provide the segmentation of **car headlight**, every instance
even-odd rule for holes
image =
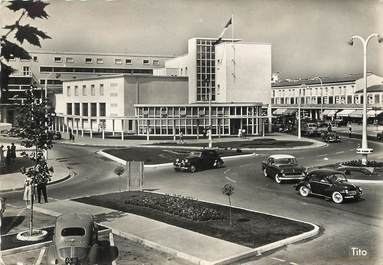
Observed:
[[[188,159],[184,159],[186,160],[183,162],[188,163],[189,163],[189,160]]]
[[[179,158],[178,157],[175,161],[178,163],[179,162]]]

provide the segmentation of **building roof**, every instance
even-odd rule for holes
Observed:
[[[377,85],[373,85],[367,88],[367,92],[383,92],[383,84],[379,84]],[[358,90],[354,93],[363,93],[363,89],[359,89],[361,90]]]
[[[304,85],[302,84],[309,85],[316,85],[321,83],[318,79],[307,79],[295,80],[285,79],[279,81],[272,84],[272,87],[280,87],[295,86]],[[346,76],[340,77],[333,77],[335,78],[329,77],[321,77],[323,84],[335,83],[354,82],[359,79],[363,78],[363,74],[351,74]],[[372,75],[374,73],[368,73],[368,75]]]
[[[38,50],[40,51],[32,51],[28,53],[33,54],[41,54],[62,55],[78,55],[99,56],[123,56],[144,57],[155,57],[170,58],[174,58],[177,56],[175,55],[171,55],[151,54],[146,54],[130,53],[126,53],[98,52],[84,52],[64,51],[42,51]]]

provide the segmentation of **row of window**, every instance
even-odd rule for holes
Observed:
[[[323,104],[337,104],[363,104],[363,95],[353,95],[355,96],[350,95],[344,96],[334,96],[314,97],[301,97],[301,104]],[[290,97],[280,98],[278,97],[271,100],[272,104],[297,104],[299,97]],[[368,94],[368,104],[379,104],[383,102],[383,95],[379,94]]]
[[[277,95],[281,96],[285,96],[287,94],[296,94],[298,93],[304,96],[306,94],[312,93],[319,94],[317,93],[321,94],[322,93],[327,94],[329,93],[333,95],[336,93],[339,94],[345,94],[347,93],[347,86],[338,86],[337,90],[334,86],[330,86],[332,87],[322,87],[324,88],[318,87],[314,87],[316,88],[310,87],[305,88],[281,89],[273,89],[273,98]],[[354,93],[354,85],[352,85],[348,88],[351,88],[351,92],[350,90],[349,93]]]
[[[131,74],[147,74],[152,75],[153,73],[153,69],[143,69],[111,68],[96,68],[88,67],[90,68],[84,67],[49,67],[41,66],[40,68],[40,72],[43,73],[49,73],[53,72],[58,73],[100,73],[100,74],[104,73]]]
[[[87,57],[83,59],[86,64],[94,64],[92,63],[100,64],[104,64],[104,59],[102,58],[97,58]],[[114,61],[115,64],[121,64],[126,63],[124,64],[130,65],[134,62],[133,61],[132,59],[129,59],[115,58]],[[57,56],[53,58],[53,59],[55,63],[60,63],[64,62],[64,58],[62,57]],[[75,61],[76,60],[72,57],[65,57],[65,63],[74,63]],[[151,63],[149,59],[143,59],[142,62],[143,65],[150,65],[150,63]],[[153,65],[160,65],[160,61],[157,59],[153,59],[152,62]]]
[[[89,94],[88,88],[86,85],[82,85],[81,94],[83,96],[88,96]],[[104,96],[104,84],[99,84],[98,88],[98,92],[99,92],[97,96]],[[90,87],[90,95],[92,96],[96,96],[96,88],[94,84],[91,84]],[[66,90],[66,94],[68,97],[72,95],[72,87],[71,86],[67,86]],[[73,88],[74,88],[74,96],[79,96],[79,86],[75,85]]]
[[[89,116],[89,113],[91,117],[102,116],[102,117],[106,116],[106,103],[66,103],[66,111],[67,115],[74,115]],[[90,104],[90,113],[89,110],[89,104]],[[80,104],[81,104],[81,110],[80,108]]]

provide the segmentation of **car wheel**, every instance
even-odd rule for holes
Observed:
[[[342,194],[338,192],[334,192],[332,195],[332,199],[335,203],[339,204],[343,202],[343,198]]]
[[[278,173],[274,175],[276,176],[274,178],[276,183],[281,184],[282,182],[282,180],[280,178]]]
[[[216,168],[222,168],[223,166],[223,161],[217,161],[216,164]]]
[[[264,168],[263,171],[265,177],[269,177],[268,176],[266,168]]]
[[[190,170],[191,173],[193,173],[197,171],[197,167],[196,169],[195,165],[191,165]]]
[[[309,187],[302,185],[304,186],[302,186],[299,188],[299,192],[301,196],[305,197],[309,196],[310,192],[311,192],[310,188],[307,188]]]

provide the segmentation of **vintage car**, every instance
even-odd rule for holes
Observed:
[[[118,251],[116,247],[110,246],[107,248],[103,247],[98,244],[98,230],[92,216],[88,214],[70,213],[57,217],[53,237],[53,244],[48,248],[47,263],[50,264],[80,265],[103,264],[110,264],[118,255]]]
[[[382,132],[378,132],[377,135],[377,140],[383,140],[383,130]]]
[[[177,158],[174,163],[173,162],[175,171],[189,171],[193,173],[199,170],[207,169],[212,168],[218,168],[222,167],[224,163],[220,156],[216,150],[203,150],[199,151],[192,151],[187,157],[183,158]]]
[[[341,139],[339,135],[337,135],[337,133],[333,131],[329,131],[331,132],[324,132],[322,135],[322,140],[329,143],[332,142],[341,142]]]
[[[306,168],[302,166],[299,166],[297,161],[295,157],[291,155],[283,154],[278,154],[274,155],[271,155],[262,162],[262,169],[266,177],[270,177],[274,178],[275,182],[279,184],[283,181],[292,180],[302,180],[305,176]]]
[[[317,124],[312,122],[308,122],[303,124],[302,127],[301,131],[303,135],[310,136],[314,136],[318,134],[317,125]]]
[[[346,199],[360,199],[362,195],[362,189],[359,187],[348,182],[343,172],[331,169],[317,169],[309,172],[304,180],[298,183],[295,187],[299,192],[301,196],[306,197],[312,194],[321,196],[325,198],[331,199],[337,204],[341,203]]]

